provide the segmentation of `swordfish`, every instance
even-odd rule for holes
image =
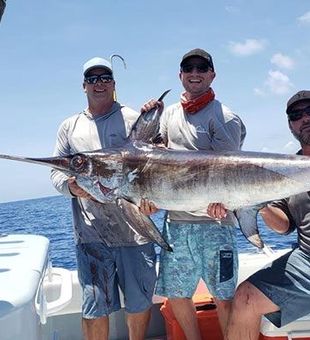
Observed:
[[[264,248],[264,243],[259,234],[256,218],[258,210],[266,203],[310,190],[310,157],[294,155],[238,151],[231,152],[187,151],[174,150],[158,147],[150,142],[158,130],[160,116],[162,110],[158,108],[140,116],[125,145],[118,148],[109,148],[94,152],[83,152],[61,157],[35,158],[0,155],[1,158],[45,165],[64,172],[70,176],[75,176],[79,185],[100,203],[113,202],[119,207],[121,215],[131,228],[142,235],[146,235],[165,249],[172,250],[149,218],[140,213],[139,208],[141,198],[146,198],[161,209],[179,211],[195,211],[207,208],[209,203],[220,202],[228,209],[234,212],[242,232],[249,242],[259,248]]]

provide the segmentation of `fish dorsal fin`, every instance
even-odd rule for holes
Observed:
[[[158,133],[159,129],[160,118],[162,113],[162,108],[155,107],[149,111],[141,114],[135,123],[132,128],[128,139],[132,142],[136,140],[139,140],[146,143],[151,143],[153,138],[155,138]],[[157,101],[162,101],[167,94],[171,90],[169,89],[162,94]]]
[[[123,218],[127,223],[130,228],[136,233],[149,239],[153,242],[157,243],[161,247],[169,251],[172,251],[172,249],[169,245],[163,238],[153,221],[147,216],[140,211],[139,207],[134,204],[123,198],[117,198],[116,203],[120,211]]]

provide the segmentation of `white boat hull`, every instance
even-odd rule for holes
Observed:
[[[82,294],[76,271],[71,271],[61,268],[48,268],[48,241],[45,237],[30,235],[9,235],[0,239],[0,318],[1,340],[82,340],[81,317]],[[268,340],[282,336],[291,337],[288,339],[299,338],[310,339],[310,314],[280,329],[276,328],[266,319],[262,319],[261,332]],[[274,259],[282,255],[290,249],[273,252],[268,256],[263,253],[239,255],[239,283],[259,269],[269,265]],[[151,339],[165,339],[166,332],[164,318],[159,310],[165,298],[154,295],[151,320],[147,335]],[[128,334],[125,322],[125,315],[124,308],[110,316],[110,340],[117,340],[128,339]],[[201,280],[195,294],[205,294],[208,290]]]

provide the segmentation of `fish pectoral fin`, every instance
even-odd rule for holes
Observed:
[[[261,238],[259,234],[257,222],[257,217],[258,211],[263,207],[260,205],[256,206],[249,207],[243,208],[242,208],[235,210],[234,213],[239,223],[240,228],[243,234],[249,242],[253,244],[255,246],[261,249],[264,247],[264,243]]]
[[[123,198],[119,198],[116,200],[116,204],[120,211],[124,220],[125,220],[130,228],[136,233],[151,240],[153,242],[157,243],[161,247],[168,251],[172,251],[172,249],[169,245],[164,239],[154,223],[149,217],[145,215],[140,211],[139,207],[134,204]]]

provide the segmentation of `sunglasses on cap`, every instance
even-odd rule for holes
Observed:
[[[210,69],[210,65],[208,64],[186,64],[181,67],[181,71],[184,73],[192,73],[195,68],[198,73],[206,73]]]
[[[296,121],[300,120],[303,116],[305,114],[309,116],[310,116],[310,106],[307,106],[307,107],[300,109],[292,111],[291,111],[287,114],[290,121]]]
[[[86,83],[91,84],[96,84],[99,80],[103,83],[109,83],[113,81],[113,76],[111,75],[104,74],[100,75],[97,75],[87,76],[86,75],[84,79]]]

